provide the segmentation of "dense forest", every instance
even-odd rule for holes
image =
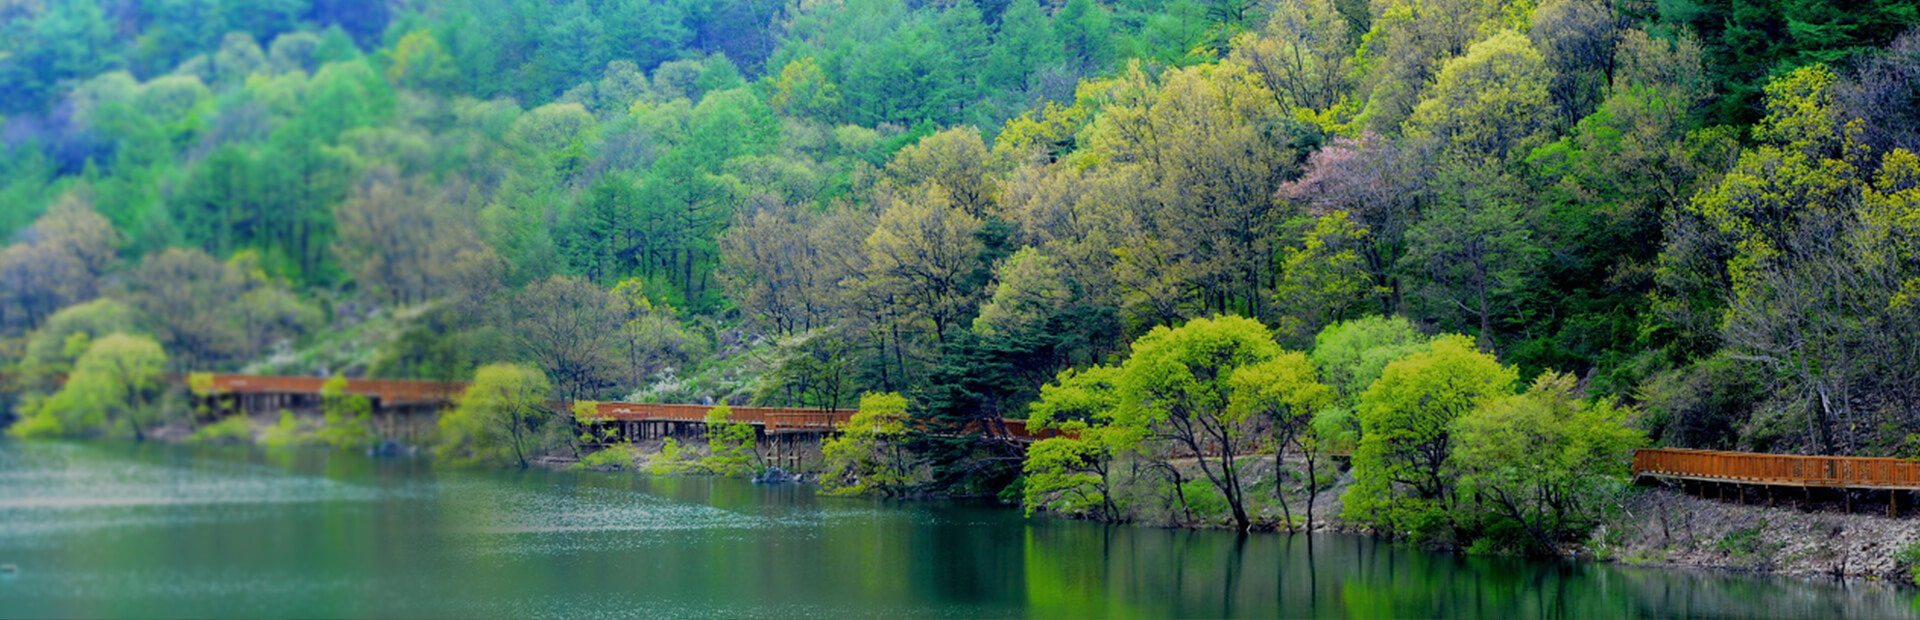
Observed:
[[[1420,403],[1418,363],[1462,365],[1467,401],[1633,426],[1658,444],[1787,452],[1920,456],[1920,34],[1920,12],[1907,0],[403,0],[8,0],[0,6],[0,333],[9,407],[30,422],[61,398],[53,379],[113,360],[169,369],[463,379],[498,361],[539,369],[557,398],[843,407],[898,392],[897,414],[939,427],[998,417],[1123,427],[1087,403],[1126,394],[1156,402],[1149,353],[1237,356],[1278,386],[1302,372],[1331,391],[1275,394],[1265,402],[1332,413],[1303,427],[1344,427],[1360,461],[1394,398]],[[1015,473],[975,446],[927,436],[914,442],[937,487],[993,492]],[[1052,453],[1083,466],[1087,453]]]

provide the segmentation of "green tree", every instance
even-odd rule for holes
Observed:
[[[827,439],[822,448],[826,470],[821,479],[827,493],[843,495],[880,495],[888,497],[904,496],[925,481],[922,469],[907,448],[908,432],[907,399],[897,393],[869,393],[862,396],[859,409],[842,428],[841,435]]]
[[[893,183],[900,188],[922,188],[930,184],[937,185],[946,191],[953,206],[976,218],[986,218],[995,203],[998,187],[995,179],[987,171],[987,148],[978,131],[966,126],[934,133],[899,151],[887,165],[886,172]]]
[[[751,424],[731,421],[732,410],[724,403],[708,411],[705,418],[707,426],[708,455],[700,461],[702,468],[716,475],[732,477],[750,476],[762,467],[757,445],[755,429]]]
[[[140,334],[137,324],[140,318],[136,311],[119,301],[103,298],[64,308],[50,316],[43,325],[28,334],[21,356],[9,369],[6,387],[13,390],[39,392],[53,392],[57,387],[53,379],[71,372],[75,362],[96,340],[115,333]]]
[[[1298,245],[1290,245],[1283,250],[1280,262],[1280,276],[1275,283],[1274,304],[1283,330],[1301,338],[1345,317],[1350,311],[1377,292],[1359,251],[1366,243],[1367,229],[1351,220],[1347,212],[1337,211],[1315,219],[1311,230],[1305,232]]]
[[[927,190],[898,199],[883,213],[865,243],[868,256],[868,282],[882,298],[907,313],[915,322],[925,322],[933,339],[944,342],[948,330],[972,313],[978,292],[967,286],[969,277],[975,272],[982,247],[978,234],[982,222],[953,203],[950,194],[939,185],[930,185]]]
[[[514,464],[524,469],[536,452],[548,447],[543,435],[559,422],[543,409],[551,388],[545,376],[539,370],[525,365],[496,363],[481,367],[460,397],[454,410],[442,416],[438,424],[440,436],[436,454],[441,459],[459,463],[495,463]]]
[[[833,118],[839,113],[842,103],[838,87],[831,82],[817,61],[810,56],[791,61],[782,68],[773,85],[774,91],[767,102],[774,110],[788,115],[826,120]]]
[[[343,377],[335,377],[322,384],[321,392],[324,426],[314,433],[317,440],[337,448],[354,449],[364,448],[377,440],[371,419],[372,406],[369,398],[359,394],[346,393],[347,380]]]
[[[1495,341],[1496,320],[1517,310],[1525,292],[1536,282],[1547,250],[1531,222],[1530,215],[1518,198],[1501,194],[1515,188],[1494,170],[1485,166],[1460,169],[1449,166],[1439,175],[1436,202],[1408,232],[1409,251],[1403,259],[1403,267],[1426,295],[1420,297],[1430,315],[1451,316],[1454,329],[1473,329],[1480,341],[1490,347]]]
[[[1920,382],[1914,360],[1920,359],[1920,322],[1911,306],[1920,287],[1920,258],[1912,249],[1920,234],[1915,187],[1920,184],[1920,158],[1901,148],[1880,155],[1860,146],[1858,119],[1844,119],[1833,102],[1836,75],[1818,64],[1786,74],[1767,86],[1767,117],[1753,131],[1762,144],[1741,154],[1735,167],[1678,211],[1662,261],[1664,282],[1685,296],[1693,286],[1724,304],[1717,330],[1732,357],[1755,365],[1785,385],[1769,397],[1772,424],[1796,429],[1794,442],[1825,454],[1886,450],[1917,428],[1910,416],[1891,413],[1920,405]],[[1706,264],[1715,277],[1697,279],[1678,266]],[[1863,407],[1866,395],[1900,405]]]
[[[17,436],[75,436],[125,432],[142,441],[158,419],[156,400],[163,386],[166,356],[159,344],[149,337],[115,333],[94,341],[75,363],[74,370],[60,390],[23,416],[8,432]]]
[[[1321,376],[1328,384],[1336,389],[1344,402],[1355,403],[1374,382],[1388,364],[1426,348],[1431,339],[1421,334],[1415,326],[1404,317],[1374,315],[1327,325],[1315,338],[1315,345],[1310,356]]]
[[[1436,140],[1440,149],[1463,156],[1504,161],[1523,155],[1546,140],[1557,116],[1548,92],[1551,74],[1540,55],[1525,36],[1508,29],[1471,46],[1463,56],[1445,62],[1426,96],[1411,112],[1404,131],[1409,138]]]
[[[1116,459],[1139,443],[1144,429],[1115,426],[1115,413],[1120,401],[1116,384],[1121,369],[1111,366],[1095,366],[1082,371],[1064,370],[1053,383],[1042,387],[1040,396],[1031,406],[1027,427],[1035,431],[1056,430],[1061,434],[1041,440],[1028,447],[1023,467],[1022,504],[1028,516],[1038,509],[1069,515],[1083,514],[1098,520],[1115,521],[1125,519],[1116,489]]]
[[[1031,247],[1023,247],[1006,258],[996,269],[996,283],[991,294],[972,324],[973,331],[985,335],[1025,333],[1044,326],[1053,315],[1063,310],[1072,303],[1073,292],[1058,259],[1040,252]]]
[[[405,34],[394,46],[385,74],[386,79],[403,86],[428,90],[438,90],[450,86],[458,76],[450,55],[429,30],[422,29]]]
[[[1307,530],[1312,528],[1312,492],[1319,487],[1315,468],[1319,446],[1312,423],[1316,415],[1335,402],[1337,392],[1319,381],[1316,371],[1305,353],[1285,352],[1269,360],[1236,369],[1228,381],[1235,395],[1230,407],[1244,411],[1244,415],[1264,420],[1275,456],[1276,489],[1289,530],[1293,527],[1291,508],[1281,493],[1285,476],[1278,473],[1285,470],[1283,456],[1289,446],[1299,448],[1307,458],[1308,490]]]
[[[1252,524],[1241,476],[1244,458],[1259,441],[1258,427],[1264,407],[1256,377],[1261,370],[1251,370],[1280,357],[1283,351],[1261,323],[1239,316],[1196,319],[1178,328],[1157,327],[1134,343],[1131,356],[1122,366],[1117,384],[1122,403],[1114,418],[1119,425],[1144,427],[1153,436],[1174,443],[1195,457],[1204,477],[1223,495],[1236,525],[1244,530]]]
[[[1446,535],[1449,512],[1458,501],[1451,459],[1455,421],[1497,397],[1510,395],[1517,378],[1515,371],[1474,348],[1473,340],[1463,336],[1448,336],[1435,341],[1428,349],[1387,364],[1380,377],[1360,398],[1358,414],[1363,434],[1353,458],[1354,485],[1342,496],[1347,519],[1375,524],[1393,535],[1420,538]]]
[[[1629,467],[1634,449],[1645,443],[1644,435],[1627,425],[1632,408],[1618,406],[1612,399],[1584,400],[1571,375],[1549,372],[1538,377],[1526,393],[1492,399],[1455,422],[1453,465],[1459,476],[1456,485],[1473,522],[1495,547],[1518,547],[1534,553],[1556,554],[1559,544],[1580,541],[1609,515],[1630,482]],[[1514,540],[1515,528],[1525,533],[1521,540]]]

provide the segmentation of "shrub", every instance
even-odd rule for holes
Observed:
[[[634,453],[630,445],[620,444],[592,452],[581,458],[572,468],[578,470],[619,470],[633,467],[635,459]]]
[[[260,444],[269,447],[284,447],[304,444],[312,441],[312,436],[301,429],[298,419],[289,411],[281,410],[279,420],[263,432],[259,440]]]
[[[244,415],[234,415],[225,418],[220,421],[201,428],[189,437],[189,441],[209,443],[242,443],[251,441],[253,436],[249,418]]]
[[[1909,580],[1916,585],[1920,585],[1920,540],[1915,540],[1897,550],[1894,557],[1899,570],[1905,573]]]
[[[697,466],[698,458],[692,451],[681,445],[679,441],[673,438],[666,438],[659,452],[649,459],[644,471],[658,475],[671,475],[687,473],[694,470]]]

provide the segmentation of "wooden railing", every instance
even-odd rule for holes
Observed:
[[[826,411],[790,408],[750,407],[730,407],[729,421],[764,426],[770,431],[778,429],[823,428],[837,427],[850,418],[853,412],[844,410]],[[644,403],[600,402],[595,409],[602,418],[612,421],[650,421],[705,422],[707,414],[716,406],[711,405],[649,404]]]
[[[1635,452],[1632,468],[1636,476],[1643,475],[1770,485],[1867,488],[1920,488],[1920,462],[1893,458],[1778,455],[1752,453],[1673,449],[1642,449]]]
[[[414,404],[431,404],[448,402],[465,389],[465,383],[417,380],[347,379],[344,392],[351,394],[377,398],[385,405]],[[319,394],[328,378],[312,377],[215,374],[210,376],[212,380],[211,388],[217,393],[238,394],[282,393],[301,394]]]
[[[765,418],[765,431],[772,432],[794,430],[830,430],[844,426],[851,419],[853,411],[782,411],[767,414]]]
[[[383,406],[411,404],[450,404],[466,387],[466,383],[419,380],[347,379],[344,392],[378,399]],[[813,432],[837,429],[848,423],[854,412],[850,410],[827,410],[761,407],[732,407],[729,419],[734,422],[761,426],[768,432]],[[224,394],[295,394],[318,395],[329,379],[316,377],[269,376],[213,374],[211,390]],[[609,422],[654,421],[704,423],[712,405],[660,404],[612,402],[597,402],[597,417]],[[1061,435],[1057,430],[1031,431],[1024,420],[997,419],[970,421],[963,431],[1023,442],[1030,442]],[[547,405],[562,411],[571,411],[569,403],[554,400]]]

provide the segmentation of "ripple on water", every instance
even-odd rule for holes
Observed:
[[[184,466],[117,459],[90,446],[70,444],[9,443],[0,453],[0,544],[33,547],[57,543],[50,535],[97,531],[111,533],[133,528],[248,519],[268,515],[274,505],[317,502],[367,502],[380,498],[379,490],[242,462],[203,460]]]
[[[827,523],[841,524],[880,517],[874,510],[799,508],[768,514],[751,514],[629,490],[576,486],[560,492],[478,483],[443,482],[439,495],[447,503],[449,551],[470,556],[567,554],[641,548],[685,540],[686,533],[704,530],[720,538],[757,538],[774,529],[786,536],[808,537]]]

